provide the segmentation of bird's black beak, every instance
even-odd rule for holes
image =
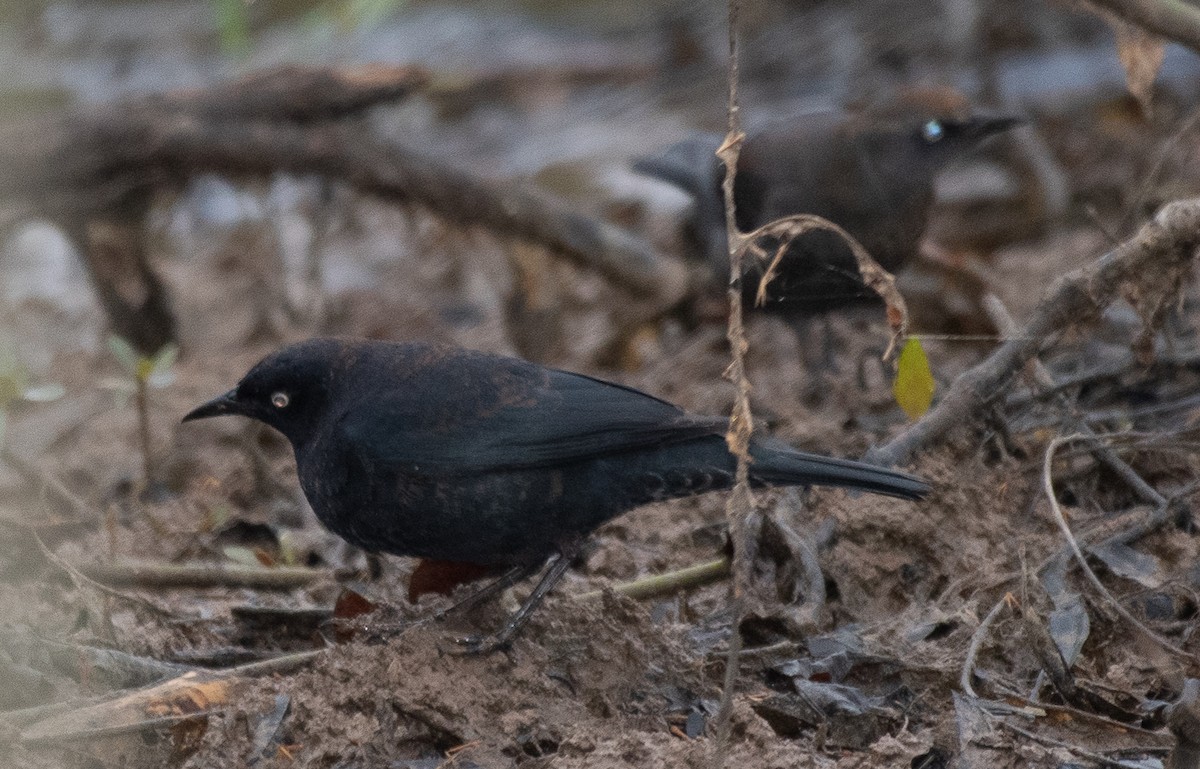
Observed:
[[[183,417],[182,422],[232,414],[244,414],[245,410],[237,398],[236,390],[231,390],[215,398],[194,409]]]

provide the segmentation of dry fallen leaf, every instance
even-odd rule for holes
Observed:
[[[1110,13],[1097,9],[1098,13],[1103,17],[1113,30],[1115,36],[1118,56],[1125,71],[1128,91],[1138,100],[1144,115],[1150,115],[1154,82],[1161,67],[1164,58],[1166,41],[1161,37],[1153,34]]]

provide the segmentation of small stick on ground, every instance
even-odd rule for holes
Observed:
[[[48,561],[65,572],[75,584],[77,589],[82,590],[85,586],[90,587],[102,593],[141,607],[158,616],[170,619],[178,618],[178,614],[147,599],[120,591],[89,576],[61,558],[48,548],[36,532],[31,532],[40,549]]]
[[[666,595],[710,584],[729,576],[731,567],[729,558],[721,558],[715,560],[660,574],[653,575],[636,580],[615,585],[610,588],[613,592],[638,600]],[[603,596],[604,590],[584,592],[577,597],[581,600],[593,600]]]
[[[159,562],[129,561],[110,563],[95,563],[80,565],[77,570],[86,578],[112,585],[166,588],[244,587],[268,590],[287,590],[308,585],[321,580],[334,578],[334,573],[328,570],[303,567],[257,567],[218,563],[175,564]]]
[[[1169,501],[1150,485],[1127,463],[1099,438],[1084,420],[1074,420],[1082,439],[1086,439],[1089,448],[1098,461],[1105,465],[1125,481],[1146,502],[1158,508],[1165,508]],[[1015,336],[1021,331],[1003,303],[996,295],[989,293],[983,298],[983,304],[990,318],[1004,337]],[[1049,370],[1040,360],[1033,358],[1030,362],[1034,379],[1040,388],[1046,390],[1056,390],[1056,380]],[[1057,398],[1063,411],[1069,411],[1070,406],[1065,395],[1059,389]]]
[[[966,657],[965,657],[960,678],[960,686],[967,695],[974,699],[979,699],[973,688],[971,681],[977,657],[983,641],[992,625],[998,618],[1002,610],[1009,604],[1012,599],[1010,594],[1006,594],[990,611],[973,633]]]
[[[1200,662],[1197,657],[1164,639],[1132,615],[1106,588],[1088,564],[1085,557],[1066,520],[1062,510],[1057,501],[1053,487],[1052,466],[1054,454],[1059,446],[1079,439],[1078,434],[1053,439],[1047,448],[1043,464],[1042,479],[1043,489],[1048,499],[1055,522],[1066,540],[1085,575],[1094,588],[1114,609],[1123,618],[1155,644],[1172,653],[1194,662]]]
[[[1108,757],[1060,740],[1036,734],[1006,721],[1002,720],[998,722],[1000,726],[1014,733],[1032,741],[1049,747],[1060,748],[1068,751],[1073,754],[1102,766],[1120,769],[1136,769],[1144,764],[1140,762],[1128,762]]]
[[[63,712],[58,712],[25,728],[20,735],[21,742],[36,745],[105,736],[169,724],[220,710],[236,700],[250,677],[287,671],[304,664],[323,654],[324,649],[285,655],[220,671],[194,670],[150,687],[127,692],[100,702],[94,702]]]
[[[31,484],[43,490],[63,504],[72,513],[80,518],[91,514],[90,506],[63,484],[61,480],[51,473],[43,471],[34,464],[14,452],[8,446],[0,447],[0,458],[15,470]]]

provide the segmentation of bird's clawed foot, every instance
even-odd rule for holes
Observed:
[[[503,632],[490,635],[457,637],[452,640],[457,646],[448,653],[459,656],[481,656],[491,654],[495,652],[510,652],[513,639],[510,634]]]

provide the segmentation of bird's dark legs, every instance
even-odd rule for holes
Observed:
[[[823,402],[828,392],[830,377],[837,372],[836,352],[836,340],[828,314],[823,314],[819,317],[797,314],[786,317],[786,321],[795,334],[800,361],[807,378],[800,394],[803,402],[811,406],[818,406]]]
[[[471,609],[477,606],[537,572],[542,566],[536,562],[529,565],[520,565],[509,568],[494,581],[471,593],[447,608],[440,610],[433,615],[434,620],[441,620],[450,615]]]
[[[838,342],[829,313],[822,313],[822,337],[821,341],[822,351],[822,361],[826,372],[835,374],[839,371],[837,363]]]
[[[480,654],[507,649],[545,597],[561,579],[578,553],[579,548],[577,544],[562,549],[550,558],[548,567],[541,579],[517,611],[509,619],[501,630],[489,636],[464,638],[459,641],[465,654]],[[484,589],[489,590],[492,586]]]

